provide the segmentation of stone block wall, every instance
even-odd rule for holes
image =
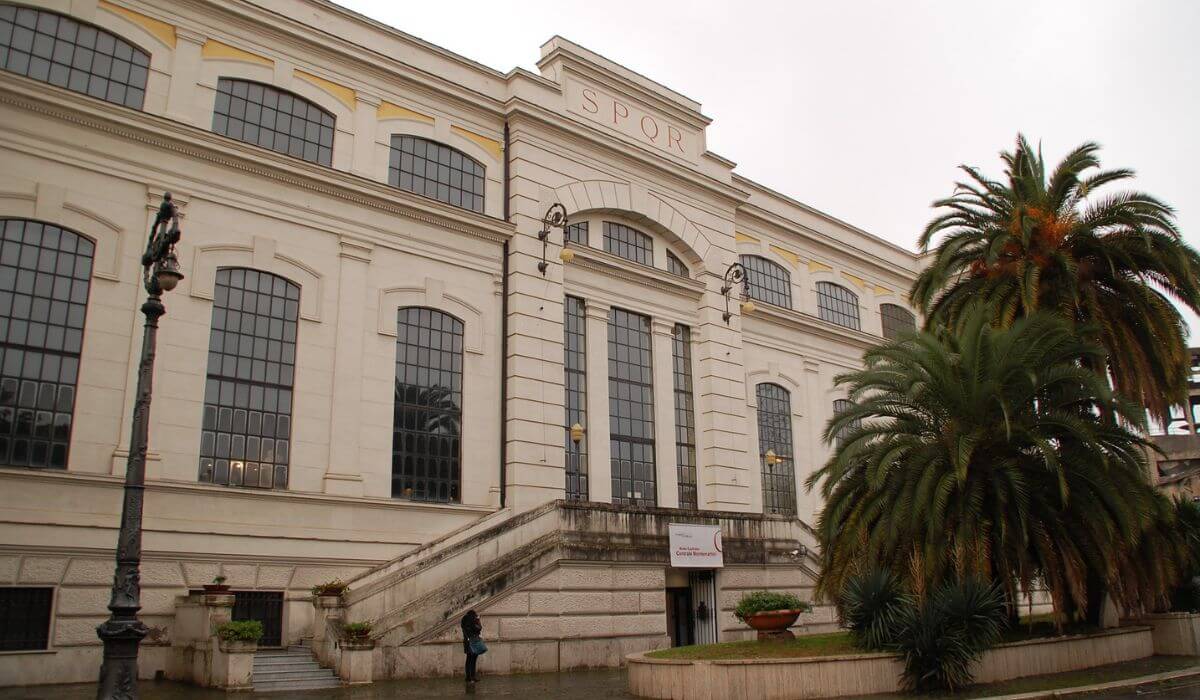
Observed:
[[[794,594],[803,600],[814,604],[814,610],[802,615],[791,629],[796,635],[832,632],[838,629],[836,610],[833,606],[814,600],[813,591],[815,581],[797,566],[772,565],[727,567],[720,570],[717,576],[720,634],[720,641],[734,641],[754,638],[755,632],[735,617],[734,610],[742,596],[753,591],[768,590],[775,592]]]

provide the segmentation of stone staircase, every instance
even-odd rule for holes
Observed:
[[[291,691],[336,688],[341,686],[341,682],[333,670],[321,667],[315,659],[311,648],[304,646],[293,646],[286,649],[270,650],[260,650],[255,654],[252,679],[253,691],[258,692]]]

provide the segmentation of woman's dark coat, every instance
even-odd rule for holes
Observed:
[[[463,650],[465,654],[470,654],[469,644],[469,640],[480,635],[482,631],[482,626],[477,614],[467,613],[461,620],[461,627],[463,635]]]

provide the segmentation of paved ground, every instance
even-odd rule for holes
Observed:
[[[1184,680],[1136,687],[1127,689],[1081,696],[1087,700],[1192,700],[1200,697],[1200,678],[1192,678]]]
[[[333,700],[418,700],[461,697],[525,700],[567,700],[626,699],[635,697],[625,692],[624,670],[604,670],[567,673],[508,676],[486,676],[470,690],[460,679],[428,679],[381,682],[362,687],[300,693],[286,692],[254,695],[269,700],[316,700],[326,698]],[[94,700],[95,686],[87,684],[0,689],[0,700]],[[233,695],[167,682],[145,682],[139,686],[140,700],[225,700],[247,696],[243,694]]]

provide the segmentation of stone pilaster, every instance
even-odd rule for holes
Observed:
[[[382,100],[376,96],[356,91],[356,106],[354,114],[354,134],[353,155],[351,165],[351,172],[362,177],[377,179],[378,174],[374,170],[374,152],[378,109]],[[386,169],[381,173],[386,176]]]
[[[206,128],[211,127],[211,123],[205,124],[200,121],[200,110],[196,99],[201,63],[201,48],[207,37],[200,32],[179,27],[175,27],[176,47],[172,54],[170,86],[167,94],[166,116],[171,119]]]
[[[371,245],[347,239],[341,239],[340,246],[337,337],[344,341],[334,356],[329,454],[328,466],[324,479],[324,493],[360,497],[364,495],[359,449],[362,418],[363,340],[365,331],[366,279],[371,257]]]
[[[586,317],[586,363],[588,432],[587,436],[590,501],[611,503],[612,497],[608,373],[607,341],[609,305],[587,300],[585,309]]]
[[[675,433],[673,371],[673,323],[656,318],[652,322],[653,381],[655,433],[655,463],[657,490],[657,505],[664,507],[678,507],[678,478]]]

